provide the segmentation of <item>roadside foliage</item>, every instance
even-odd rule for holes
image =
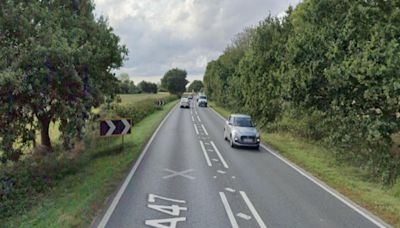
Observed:
[[[261,127],[269,131],[286,131],[310,139],[322,142],[328,146],[336,148],[337,153],[331,156],[337,159],[370,170],[372,176],[387,184],[392,184],[400,174],[400,148],[392,141],[400,132],[400,1],[356,1],[305,0],[294,9],[289,7],[286,16],[278,18],[269,16],[256,27],[247,29],[239,35],[218,59],[209,63],[206,70],[204,81],[205,91],[209,97],[220,105],[235,111],[248,113],[255,117]]]

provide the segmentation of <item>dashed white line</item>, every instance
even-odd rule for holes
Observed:
[[[197,135],[199,135],[199,131],[196,125],[194,123],[194,127]]]
[[[212,161],[218,162],[219,160],[215,158],[211,160],[214,160]]]
[[[208,166],[211,167],[212,167],[212,164],[206,151],[204,145],[202,141],[199,141],[204,155]]]
[[[256,220],[260,227],[261,228],[267,228],[267,227],[260,216],[247,196],[245,192],[241,191],[240,192],[240,193],[248,207],[253,215],[253,216]]]
[[[196,116],[199,122],[201,122],[201,120],[199,116]]]
[[[193,122],[194,122],[194,118],[195,117],[191,116]]]
[[[224,207],[229,219],[232,226],[232,228],[239,228],[238,224],[234,216],[229,204],[225,195],[223,192],[219,192],[222,203],[223,203]]]
[[[237,216],[241,218],[246,220],[250,220],[251,218],[252,217],[243,213],[239,213],[235,216]]]
[[[219,151],[215,145],[213,141],[211,141],[211,144],[216,152],[220,160],[225,168],[228,169],[229,167]]]
[[[237,191],[231,188],[225,188],[225,190],[233,193]]]
[[[208,133],[204,125],[202,124],[201,126],[204,131],[207,136],[208,134]]]
[[[226,172],[221,170],[217,170],[218,173],[222,174],[226,174]]]

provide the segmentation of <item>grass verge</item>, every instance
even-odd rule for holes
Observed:
[[[375,182],[368,177],[368,173],[358,168],[345,164],[337,162],[333,157],[333,152],[328,148],[326,148],[316,142],[312,142],[286,133],[271,133],[261,132],[262,142],[271,146],[280,152],[280,154],[309,172],[361,206],[367,209],[395,227],[400,227],[400,180],[394,186],[384,186]],[[210,106],[224,117],[229,117],[230,111],[220,107],[210,101]]]
[[[171,102],[166,105],[163,110],[153,113],[135,125],[132,134],[125,137],[125,146],[123,150],[120,146],[121,138],[104,138],[91,142],[82,157],[84,166],[81,167],[78,172],[65,178],[48,192],[39,196],[35,199],[36,205],[25,213],[8,218],[6,221],[0,221],[1,226],[10,227],[88,227],[99,208],[101,208],[105,200],[115,189],[138,156],[146,143],[167,113],[172,109],[176,102]]]

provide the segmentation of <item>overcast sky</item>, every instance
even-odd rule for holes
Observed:
[[[121,37],[121,42],[129,48],[129,58],[117,73],[127,72],[136,83],[143,80],[158,82],[167,70],[177,67],[188,70],[188,80],[202,79],[207,62],[217,58],[235,35],[248,26],[255,25],[269,14],[276,15],[282,14],[290,5],[295,6],[300,0],[95,0],[96,8],[96,15],[103,15],[107,17],[116,34]]]

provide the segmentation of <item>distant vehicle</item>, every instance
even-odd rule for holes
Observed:
[[[248,147],[259,148],[260,142],[260,136],[250,116],[246,115],[238,114],[231,114],[226,122],[224,129],[224,139],[229,140],[231,147],[239,146]]]
[[[180,108],[190,108],[190,102],[188,98],[184,97],[182,97],[180,101]]]
[[[188,98],[191,102],[193,100],[193,96],[191,95],[189,95]]]
[[[198,101],[198,106],[201,107],[206,107],[208,106],[207,97],[204,95],[200,95],[199,97],[198,95],[198,99],[197,103]]]

